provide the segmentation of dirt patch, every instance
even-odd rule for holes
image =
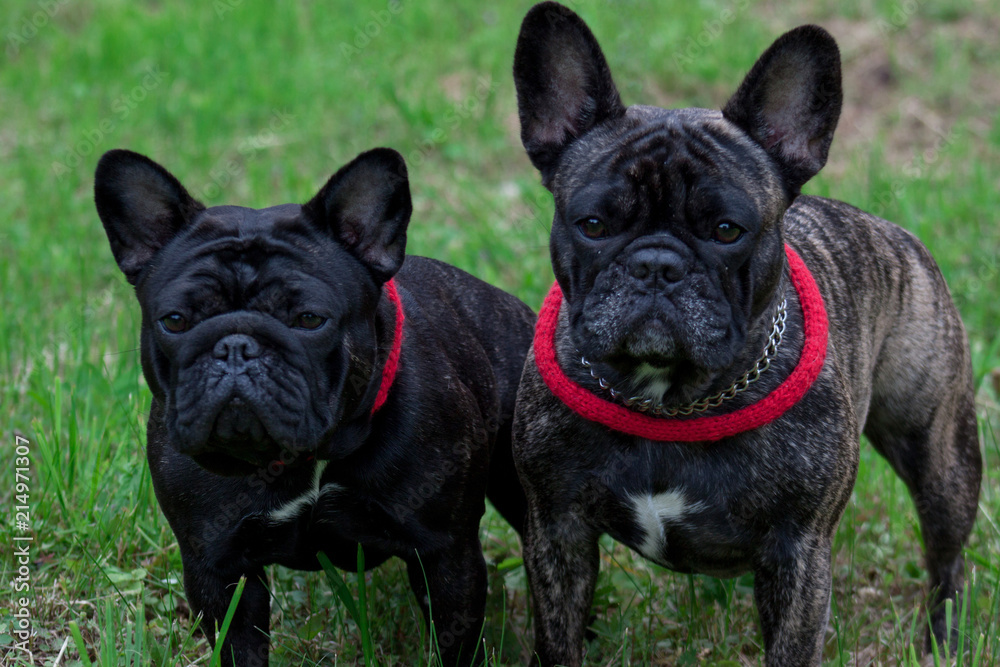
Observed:
[[[883,158],[891,165],[903,168],[924,156],[935,155],[955,139],[958,128],[977,138],[971,143],[985,145],[996,108],[1000,105],[1000,79],[997,75],[1000,49],[995,36],[1000,32],[1000,17],[972,12],[948,22],[921,16],[919,5],[912,14],[894,13],[885,18],[847,19],[838,17],[820,18],[803,14],[796,19],[819,22],[835,36],[842,52],[844,101],[830,162],[825,171],[835,174],[855,168],[859,159],[864,159],[876,143],[881,147]],[[769,8],[764,14],[771,13],[776,24],[788,25],[787,9]]]
[[[445,97],[452,102],[460,102],[469,94],[469,90],[473,87],[469,84],[474,80],[473,74],[468,71],[459,71],[438,77],[438,84]]]

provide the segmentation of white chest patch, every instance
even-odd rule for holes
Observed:
[[[279,507],[271,511],[268,518],[273,523],[283,523],[297,518],[305,509],[313,506],[322,495],[340,490],[341,486],[335,483],[328,483],[320,487],[320,483],[322,475],[329,462],[325,461],[317,461],[311,485],[300,495],[288,501]]]
[[[640,553],[652,560],[662,562],[666,539],[665,528],[667,524],[681,522],[687,514],[700,508],[702,503],[688,503],[683,492],[678,490],[672,490],[657,494],[647,494],[631,496],[636,520],[646,536],[639,548]]]

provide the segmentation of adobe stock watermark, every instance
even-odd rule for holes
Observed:
[[[226,537],[241,518],[247,515],[248,508],[252,506],[257,495],[265,492],[276,480],[284,475],[305,454],[283,449],[279,453],[278,458],[256,469],[254,473],[246,477],[246,489],[228,499],[216,508],[211,520],[204,523],[200,531],[191,538],[190,543],[195,554],[202,554],[205,548],[214,544],[221,538]]]
[[[228,14],[232,12],[243,4],[245,0],[214,0],[212,5],[218,19],[222,19]]]
[[[436,637],[438,646],[445,649],[450,648],[457,643],[461,642],[463,638],[470,630],[474,630],[478,631],[481,627],[476,622],[476,618],[470,614],[468,610],[464,610],[455,614],[447,625],[441,623],[441,629],[439,633],[439,624],[437,620],[432,618],[431,622],[433,632]]]
[[[871,213],[883,218],[887,209],[893,202],[904,197],[907,186],[914,181],[928,176],[941,157],[957,139],[959,135],[953,127],[946,132],[938,134],[933,144],[924,150],[913,155],[900,169],[903,176],[892,181],[887,188],[878,194],[874,199],[871,206]]]
[[[205,549],[230,533],[241,518],[247,515],[248,510],[261,495],[269,493],[274,483],[288,473],[304,456],[307,465],[314,454],[309,452],[296,452],[289,449],[281,449],[277,458],[259,467],[251,474],[246,477],[247,483],[244,489],[238,493],[229,496],[226,501],[215,508],[212,518],[204,523],[199,533],[191,538],[191,546],[196,554],[201,554]],[[346,381],[350,384],[355,392],[363,392],[369,389],[373,379],[371,375],[356,369],[351,372]]]
[[[274,110],[265,128],[241,141],[233,151],[219,159],[209,171],[210,182],[203,186],[199,192],[202,198],[208,201],[216,200],[225,189],[237,178],[244,174],[248,164],[257,158],[260,152],[276,145],[278,134],[292,123],[294,116],[286,111]]]
[[[388,0],[384,9],[370,10],[369,15],[372,19],[361,25],[354,26],[354,38],[351,43],[341,42],[338,46],[339,53],[349,62],[354,57],[358,55],[378,37],[403,10],[402,0]]]
[[[12,522],[14,526],[10,548],[13,559],[10,570],[13,574],[10,586],[15,596],[14,601],[13,623],[10,632],[14,639],[8,648],[24,655],[30,663],[34,663],[30,644],[34,635],[31,593],[32,587],[31,570],[33,535],[32,531],[31,504],[31,462],[30,441],[19,435],[15,435],[13,446],[13,466],[11,477],[13,491]]]
[[[681,48],[674,52],[672,60],[675,68],[678,72],[682,71],[704,55],[707,48],[721,37],[726,27],[733,23],[750,5],[750,0],[734,0],[721,10],[715,18],[703,21],[702,30],[695,35],[689,37]]]
[[[44,29],[49,25],[54,18],[70,0],[37,0],[33,5],[34,11],[29,10],[16,21],[6,35],[6,52],[10,59],[16,58],[25,47]]]
[[[122,123],[168,78],[169,74],[163,71],[156,65],[151,65],[144,70],[140,80],[130,91],[112,100],[110,107],[111,113],[90,129],[82,133],[81,137],[58,159],[52,163],[53,174],[59,181],[78,168],[86,159],[93,155],[100,145],[120,128]]]
[[[443,123],[430,132],[426,139],[418,143],[416,147],[404,153],[404,158],[410,167],[418,166],[439,147],[447,142],[450,137],[450,133],[466,120],[472,117],[496,90],[496,85],[491,76],[485,75],[478,78],[473,92],[464,99],[453,103],[451,107],[443,115]]]
[[[508,222],[513,229],[522,232],[532,230],[540,234],[538,238],[538,248],[547,247],[553,219],[553,203],[552,196],[548,191],[535,188],[522,188],[517,183],[509,181],[502,184],[498,198],[480,201],[479,205],[484,214],[484,219]],[[486,252],[491,253],[493,249],[486,247]]]
[[[410,516],[421,509],[429,502],[437,498],[450,479],[457,474],[465,475],[468,469],[458,463],[468,460],[470,453],[477,445],[486,448],[489,442],[489,434],[482,424],[474,424],[471,438],[458,440],[452,449],[452,454],[431,468],[424,470],[415,483],[407,485],[401,500],[393,504],[391,513],[399,523],[403,523]],[[492,429],[495,437],[496,425],[492,423]]]
[[[995,253],[987,253],[985,257],[981,258],[975,270],[959,284],[953,286],[953,293],[954,299],[960,311],[964,310],[970,304],[974,305],[984,298],[984,293],[990,297],[995,293],[996,286],[1000,280],[1000,257]],[[997,395],[1000,396],[1000,368],[994,371]]]
[[[876,24],[879,33],[884,36],[893,33],[906,27],[915,13],[919,10],[920,4],[919,0],[903,0],[893,6],[887,18],[879,18]]]

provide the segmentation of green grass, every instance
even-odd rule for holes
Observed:
[[[309,199],[335,169],[361,151],[381,144],[399,149],[409,162],[415,208],[407,250],[449,261],[538,305],[551,277],[546,246],[552,204],[520,147],[510,66],[519,22],[530,3],[408,2],[394,15],[385,3],[294,3],[277,10],[238,0],[180,6],[163,2],[0,2],[0,101],[0,285],[0,409],[8,464],[0,490],[3,507],[15,507],[15,432],[30,440],[30,591],[17,594],[13,515],[1,525],[0,657],[17,627],[17,597],[30,596],[35,664],[166,665],[207,664],[210,651],[184,598],[179,554],[152,491],[143,451],[148,396],[138,360],[138,309],[112,258],[91,200],[93,167],[102,151],[122,146],[153,156],[207,202],[261,206]],[[808,20],[830,26],[844,49],[846,100],[840,129],[826,170],[805,189],[874,210],[916,232],[935,253],[961,309],[972,344],[986,468],[979,520],[968,547],[969,606],[960,610],[965,636],[962,665],[1000,662],[1000,461],[998,392],[1000,360],[1000,182],[1000,48],[996,43],[997,20],[987,2],[880,0],[846,3],[816,0],[784,8],[740,0],[659,5],[651,1],[573,2],[602,42],[626,102],[720,107],[761,50],[783,30]],[[865,447],[856,491],[836,537],[833,613],[824,656],[826,665],[910,665],[924,631],[920,535],[908,494],[883,461]],[[668,574],[607,540],[594,608],[597,639],[589,645],[587,665],[758,664],[762,659],[749,577],[729,580]],[[274,665],[365,664],[361,636],[370,632],[374,663],[428,664],[430,643],[400,564],[391,562],[334,591],[322,575],[272,568]],[[530,647],[530,617],[518,539],[491,509],[483,520],[482,537],[491,569],[486,638],[491,664],[520,664]],[[363,593],[371,628],[360,628],[337,596]],[[14,664],[24,655],[10,651],[0,662]]]

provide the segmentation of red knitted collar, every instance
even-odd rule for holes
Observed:
[[[810,272],[800,257],[790,246],[785,245],[790,271],[790,277],[798,295],[803,315],[805,341],[798,364],[784,381],[760,401],[723,415],[681,418],[655,417],[637,412],[599,397],[567,377],[556,360],[554,340],[562,296],[558,283],[554,284],[543,304],[536,327],[534,342],[535,360],[542,378],[552,393],[575,412],[588,420],[600,423],[615,431],[656,441],[671,442],[712,442],[757,428],[778,418],[802,398],[818,376],[825,359],[828,335],[828,322],[821,294]]]
[[[379,410],[385,402],[394,381],[398,369],[403,337],[404,310],[394,280],[390,279],[385,285],[385,294],[395,307],[395,321],[392,348],[384,366],[380,385],[371,414]]]

